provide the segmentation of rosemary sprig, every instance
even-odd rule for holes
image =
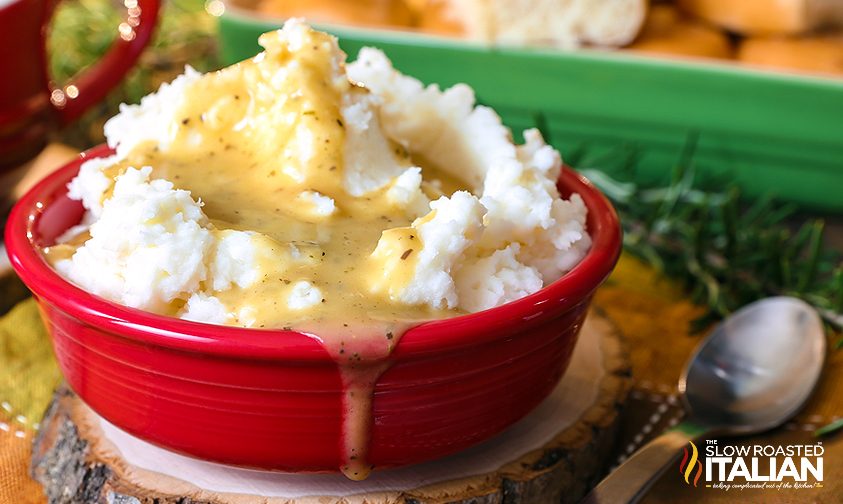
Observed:
[[[828,424],[815,430],[813,434],[816,437],[822,437],[840,430],[843,429],[843,419],[839,419]]]
[[[619,212],[625,233],[624,248],[666,274],[683,282],[694,300],[707,308],[706,314],[692,323],[692,331],[697,332],[749,302],[772,295],[788,295],[801,298],[816,308],[828,326],[836,332],[843,330],[843,254],[823,246],[824,223],[822,219],[809,219],[797,224],[796,207],[768,197],[752,202],[743,197],[735,186],[725,190],[707,190],[696,182],[693,160],[695,139],[691,137],[673,171],[670,183],[664,186],[651,186],[615,180],[599,169],[585,168],[604,162],[622,163],[625,168],[632,170],[639,161],[635,150],[624,146],[600,159],[589,159],[585,153],[577,152],[567,160],[588,177],[612,200]]]

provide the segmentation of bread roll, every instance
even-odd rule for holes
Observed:
[[[423,0],[428,19],[427,26],[437,26],[434,17],[443,16],[440,25],[456,32],[464,31],[466,37],[475,40],[516,45],[544,45],[571,48],[583,45],[606,46],[622,46],[634,39],[643,22],[646,11],[646,0],[442,0],[432,2]]]
[[[749,38],[744,40],[739,47],[738,58],[742,63],[779,69],[786,69],[827,74],[843,75],[843,31],[838,33],[795,38],[776,37],[766,38]]]
[[[639,37],[628,49],[635,51],[668,55],[719,58],[731,58],[734,53],[728,36],[721,31],[690,19],[670,5],[656,5],[651,7]]]
[[[736,33],[748,35],[791,34],[803,33],[824,26],[843,26],[843,0],[679,0],[681,7],[689,13]]]
[[[410,27],[413,23],[412,12],[403,0],[262,0],[258,5],[258,11],[287,18],[292,17],[302,17],[311,22],[369,27]]]
[[[464,3],[459,5],[455,2],[451,2],[447,0],[418,0],[414,2],[409,1],[417,10],[416,20],[418,24],[418,29],[424,32],[436,35],[446,35],[450,36],[463,37],[467,36],[470,30],[465,20],[471,18],[470,14],[461,15],[457,9],[464,6]]]

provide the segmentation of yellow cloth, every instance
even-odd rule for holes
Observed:
[[[41,323],[36,302],[31,298],[16,306],[0,320],[0,399],[5,413],[10,414],[15,419],[15,423],[30,429],[41,417],[61,376],[54,361],[50,341],[46,331]]]
[[[35,301],[29,299],[19,304],[0,320],[0,421],[0,503],[44,503],[44,497],[40,486],[28,477],[28,465],[32,440],[38,422],[47,406],[53,390],[61,378],[53,357],[49,339],[40,319]]]

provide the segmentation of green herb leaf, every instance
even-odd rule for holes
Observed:
[[[818,429],[814,431],[813,435],[816,437],[824,436],[835,432],[843,428],[843,419],[839,419]]]

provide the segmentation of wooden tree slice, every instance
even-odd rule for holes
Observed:
[[[51,503],[168,504],[305,504],[354,503],[381,504],[446,503],[475,504],[575,502],[601,477],[614,442],[620,416],[629,388],[629,368],[618,332],[604,316],[593,312],[585,323],[568,372],[551,395],[536,410],[503,433],[478,446],[447,458],[411,467],[377,471],[365,482],[352,482],[337,474],[290,474],[252,471],[196,460],[155,447],[124,432],[99,417],[66,388],[59,388],[42,424],[33,448],[32,476],[43,485]]]

